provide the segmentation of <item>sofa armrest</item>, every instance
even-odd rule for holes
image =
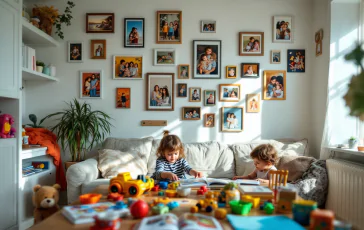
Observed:
[[[95,158],[90,158],[86,160],[73,165],[68,168],[66,173],[67,185],[67,194],[68,202],[69,204],[79,199],[79,197],[81,194],[81,187],[83,183],[87,183],[95,180],[99,177],[98,162],[97,157],[93,157]]]

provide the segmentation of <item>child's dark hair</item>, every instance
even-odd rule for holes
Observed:
[[[270,162],[274,165],[277,159],[277,152],[275,148],[270,144],[262,144],[253,149],[253,150],[250,154],[251,158],[256,158],[259,160],[266,162]]]
[[[179,159],[184,158],[185,158],[184,150],[183,145],[179,137],[175,135],[171,135],[170,136],[169,131],[165,130],[163,132],[163,137],[160,143],[156,153],[157,157],[165,158],[165,156],[164,155],[167,150],[168,152],[175,151],[179,151]]]

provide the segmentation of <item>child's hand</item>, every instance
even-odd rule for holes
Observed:
[[[198,172],[198,170],[195,174],[195,178],[202,178],[203,177],[203,173],[202,172]]]
[[[170,173],[168,173],[166,178],[172,181],[176,181],[180,179],[178,177],[176,174],[172,173],[168,172]]]
[[[241,176],[234,176],[232,179],[232,180],[241,179],[243,177]]]
[[[269,183],[269,180],[262,179],[258,178],[259,179],[255,179],[261,183]]]

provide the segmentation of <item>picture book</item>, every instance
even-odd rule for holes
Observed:
[[[239,184],[238,189],[241,193],[241,194],[245,195],[266,196],[273,195],[273,191],[267,187],[263,186],[254,186],[244,185],[240,185]]]
[[[94,222],[94,218],[93,217],[99,214],[104,213],[110,212],[115,213],[119,213],[121,217],[122,216],[125,215],[129,215],[129,209],[125,208],[122,209],[117,207],[114,203],[108,202],[103,202],[101,203],[83,205],[67,206],[62,209],[62,213],[71,223],[75,224],[79,224],[90,223]]]
[[[181,186],[186,187],[199,187],[205,185],[206,185],[211,188],[211,187],[215,187],[220,188],[226,185],[231,182],[241,185],[245,184],[246,185],[259,185],[260,183],[259,181],[253,180],[240,179],[236,180],[225,179],[209,178],[193,178],[189,179],[184,179],[180,180],[180,182]]]
[[[241,216],[228,214],[227,217],[228,220],[232,226],[234,230],[269,230],[273,229],[288,230],[304,230],[305,228],[286,216]]]
[[[221,230],[223,229],[219,222],[213,217],[204,215],[197,213],[186,213],[179,217],[179,218],[175,215],[171,213],[161,215],[143,218],[138,229],[141,230],[156,230],[154,229],[163,230],[193,230],[197,229],[204,230]]]

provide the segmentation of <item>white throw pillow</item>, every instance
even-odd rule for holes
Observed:
[[[118,150],[104,149],[99,151],[99,157],[98,168],[101,173],[103,178],[112,178],[123,172],[130,172],[132,178],[136,178],[139,174],[147,175],[147,160],[144,155],[138,153],[122,152]]]

